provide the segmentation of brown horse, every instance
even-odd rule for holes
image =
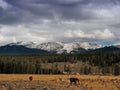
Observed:
[[[79,79],[74,77],[70,77],[72,78],[69,78],[70,82],[70,84],[74,83],[76,85],[79,81]]]
[[[33,79],[33,77],[31,76],[29,76],[29,80],[32,81]]]

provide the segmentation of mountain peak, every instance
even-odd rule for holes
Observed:
[[[11,45],[22,45],[29,48],[36,48],[36,43],[29,41],[25,42],[21,41],[17,42],[13,42],[7,45],[13,46]]]
[[[120,43],[117,43],[113,44],[114,47],[116,47],[120,48]]]
[[[102,47],[96,44],[97,43],[82,42],[75,42],[67,43],[63,42],[65,43],[61,42],[50,42],[38,43],[40,44],[29,41],[29,42],[18,41],[20,42],[13,43],[7,44],[11,46],[13,45],[16,46],[14,45],[18,46],[22,46],[32,49],[44,50],[50,52],[55,52],[60,54],[61,53],[67,53],[76,52],[80,51],[78,52],[88,51],[90,48],[92,50],[97,49]]]

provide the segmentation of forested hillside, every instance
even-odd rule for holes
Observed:
[[[13,74],[13,73],[16,74],[61,74],[65,72],[72,74],[76,73],[85,74],[95,74],[112,75],[119,75],[120,73],[120,53],[88,53],[86,54],[71,54],[53,55],[1,55],[0,58],[0,73]]]

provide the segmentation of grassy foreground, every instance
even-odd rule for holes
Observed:
[[[90,75],[68,75],[70,76],[66,75],[33,75],[27,74],[29,75],[25,74],[0,74],[0,90],[120,90],[120,76],[104,76],[94,75],[96,76]],[[69,81],[69,77],[75,77],[79,79],[80,81],[81,82],[76,85],[72,84],[72,86]],[[29,81],[29,76],[32,76],[33,78],[33,80],[31,81]]]

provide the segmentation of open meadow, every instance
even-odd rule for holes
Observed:
[[[70,76],[66,75],[36,75],[30,74],[32,75],[28,74],[1,74],[0,77],[0,90],[120,90],[120,76],[108,76],[92,75],[68,75]],[[70,84],[69,78],[71,77],[74,77],[79,79],[79,83],[78,83],[75,85],[74,83]],[[29,78],[31,75],[33,78],[34,79],[30,81]]]

